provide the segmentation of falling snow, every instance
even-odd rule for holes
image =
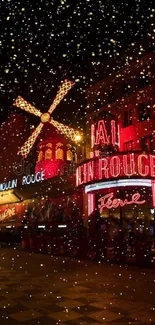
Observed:
[[[56,0],[47,1],[43,0],[33,1],[1,0],[0,60],[1,64],[0,85],[1,97],[0,116],[2,121],[1,132],[0,163],[2,177],[5,182],[9,173],[20,167],[21,159],[16,167],[18,141],[22,146],[30,133],[38,124],[37,117],[47,118],[46,112],[52,103],[62,81],[66,79],[76,83],[60,104],[59,102],[51,117],[56,119],[55,125],[62,129],[62,123],[80,130],[86,126],[87,88],[106,76],[116,72],[116,77],[114,81],[122,79],[121,68],[130,69],[130,64],[135,57],[145,54],[145,49],[147,45],[153,52],[155,43],[155,11],[152,0]],[[106,322],[112,325],[114,320],[118,324],[154,324],[155,319],[154,312],[155,308],[154,299],[154,271],[139,271],[126,266],[113,266],[113,261],[121,262],[127,252],[116,240],[114,247],[114,256],[112,260],[108,256],[106,245],[99,234],[95,244],[91,238],[88,246],[88,237],[81,235],[82,241],[77,240],[81,230],[81,218],[77,223],[73,235],[72,230],[59,239],[59,243],[54,237],[49,235],[49,226],[47,230],[46,243],[38,240],[44,240],[43,236],[23,237],[22,245],[26,247],[27,237],[30,246],[34,239],[35,253],[44,252],[48,255],[41,255],[19,252],[16,248],[11,250],[1,250],[0,278],[1,282],[1,301],[0,316],[2,325],[11,319],[11,324],[16,324],[18,320],[27,324],[27,320],[37,320],[34,324],[67,322],[67,324],[77,323],[82,324]],[[41,215],[42,209],[39,204],[45,203],[52,186],[49,182],[49,188],[40,185],[33,195],[40,198],[36,205]],[[20,110],[23,102],[23,98],[33,105],[33,112],[40,111],[39,115],[34,117]],[[65,193],[65,183],[61,177],[54,183],[53,187],[59,196]],[[92,106],[92,112],[104,103],[100,97],[100,89],[96,89],[94,95],[96,102]],[[144,261],[151,261],[147,246],[143,242]],[[27,167],[35,166],[36,159],[31,152]],[[23,218],[25,222],[25,213],[30,213],[27,203],[21,203],[24,210]],[[72,211],[79,213],[80,209],[73,200],[72,205]],[[75,135],[74,130],[66,127],[64,133]],[[21,100],[20,105],[12,106],[17,98]],[[131,254],[129,262],[136,257],[139,253]],[[84,258],[95,259],[97,261],[80,261]],[[148,78],[141,70],[141,79]],[[100,262],[106,259],[110,263],[106,265]],[[130,85],[126,85],[126,91],[130,91]],[[31,210],[32,216],[35,210],[33,205]],[[136,250],[141,246],[138,241]],[[141,191],[145,194],[145,186]],[[120,200],[115,198],[115,204]],[[109,112],[112,107],[108,104]],[[30,145],[26,153],[30,152]],[[152,67],[149,61],[148,68]],[[135,78],[134,73],[130,79]],[[140,62],[137,58],[136,65]],[[29,105],[28,112],[32,109]],[[35,133],[39,134],[40,128]],[[57,254],[62,255],[58,259]],[[17,120],[14,112],[18,115]]]
[[[152,10],[152,2],[143,0],[129,1],[124,0],[110,1],[105,2],[101,0],[69,1],[65,0],[57,1],[42,1],[40,0],[36,2],[26,1],[25,6],[21,1],[11,0],[2,3],[1,16],[1,20],[2,26],[0,38],[1,46],[1,87],[1,116],[5,119],[14,99],[17,95],[21,95],[34,104],[43,111],[51,104],[54,95],[60,83],[66,77],[78,82],[76,88],[68,97],[66,101],[65,110],[60,107],[56,115],[59,115],[60,121],[64,120],[72,125],[83,124],[83,119],[85,111],[84,90],[88,86],[98,78],[98,67],[103,64],[104,60],[112,57],[119,56],[131,41],[134,43],[137,39],[142,39],[144,35],[151,32],[151,20],[154,14]],[[76,103],[72,100],[76,97]],[[89,74],[91,68],[93,72]]]

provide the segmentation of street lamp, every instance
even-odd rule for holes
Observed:
[[[75,136],[75,141],[77,142],[81,142],[82,138],[83,137],[79,134]]]

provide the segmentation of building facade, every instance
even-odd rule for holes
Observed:
[[[155,233],[155,221],[154,217],[155,199],[154,185],[155,179],[155,56],[151,53],[147,53],[125,65],[125,67],[113,73],[106,78],[95,84],[87,90],[87,107],[86,152],[87,160],[79,165],[76,172],[76,179],[78,188],[83,188],[84,193],[83,198],[84,205],[85,225],[92,230],[96,224],[95,218],[101,222],[103,229],[108,228],[109,236],[113,237],[121,228],[127,237],[131,231],[141,234],[147,233],[152,237]]]
[[[6,142],[5,150],[1,150],[1,163],[0,186],[0,228],[10,227],[17,227],[28,225],[35,225],[56,223],[67,222],[74,222],[82,215],[82,211],[80,191],[76,187],[75,175],[77,159],[77,151],[80,152],[80,148],[77,143],[68,140],[51,126],[47,125],[42,133],[35,150],[25,160],[17,154],[20,146],[20,142],[23,143],[22,134],[19,129],[26,131],[24,117],[16,114],[15,117],[11,115],[5,123],[1,127],[1,133],[4,139],[3,146]],[[9,134],[9,127],[11,130],[11,138]],[[18,132],[21,135],[17,138]],[[26,133],[25,138],[28,137]]]
[[[123,69],[114,72],[104,79],[87,89],[87,116],[84,145],[76,145],[67,141],[54,131],[45,129],[45,133],[41,135],[41,140],[38,144],[35,156],[35,163],[33,175],[28,169],[18,170],[7,179],[3,175],[3,179],[0,183],[0,225],[14,225],[24,223],[48,223],[71,220],[71,222],[83,217],[84,225],[93,233],[98,222],[103,230],[107,229],[111,239],[122,228],[127,237],[130,231],[141,233],[147,233],[152,237],[155,233],[155,99],[155,58],[152,53],[148,53],[127,63]],[[8,160],[11,153],[10,165],[12,166],[18,149],[13,150],[12,145],[18,141],[10,140]],[[9,144],[9,125],[5,125],[3,136]],[[86,159],[76,165],[86,153]],[[21,132],[23,127],[21,123]],[[21,137],[19,132],[19,141]]]

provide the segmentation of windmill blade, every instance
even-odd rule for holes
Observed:
[[[28,139],[21,148],[18,153],[19,154],[20,154],[25,158],[27,157],[36,140],[43,127],[44,124],[42,123],[40,123],[37,128],[36,128]]]
[[[58,122],[52,119],[51,119],[50,123],[56,128],[59,130],[57,131],[59,131],[67,137],[71,139],[73,141],[77,141],[77,136],[78,138],[81,134],[79,132],[72,128],[68,126]]]
[[[58,92],[53,102],[48,111],[51,114],[53,112],[56,107],[69,91],[74,85],[75,83],[71,81],[67,80],[65,80],[60,87]]]
[[[38,110],[32,105],[25,100],[20,96],[19,95],[13,104],[13,106],[15,106],[21,108],[23,110],[28,112],[32,114],[40,117],[42,113]]]

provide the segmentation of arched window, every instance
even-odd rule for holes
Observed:
[[[71,150],[69,148],[67,151],[67,159],[68,161],[72,161],[73,159],[73,154]]]
[[[41,161],[43,158],[43,152],[41,151],[39,151],[38,157],[38,161]]]
[[[45,153],[45,160],[52,160],[52,150],[51,149],[47,149]]]
[[[52,143],[48,143],[47,142],[46,147],[51,148],[52,148]]]
[[[64,158],[64,154],[62,146],[63,148],[63,144],[61,143],[57,143],[56,146],[56,150],[55,155],[57,160],[58,159],[63,160]]]

